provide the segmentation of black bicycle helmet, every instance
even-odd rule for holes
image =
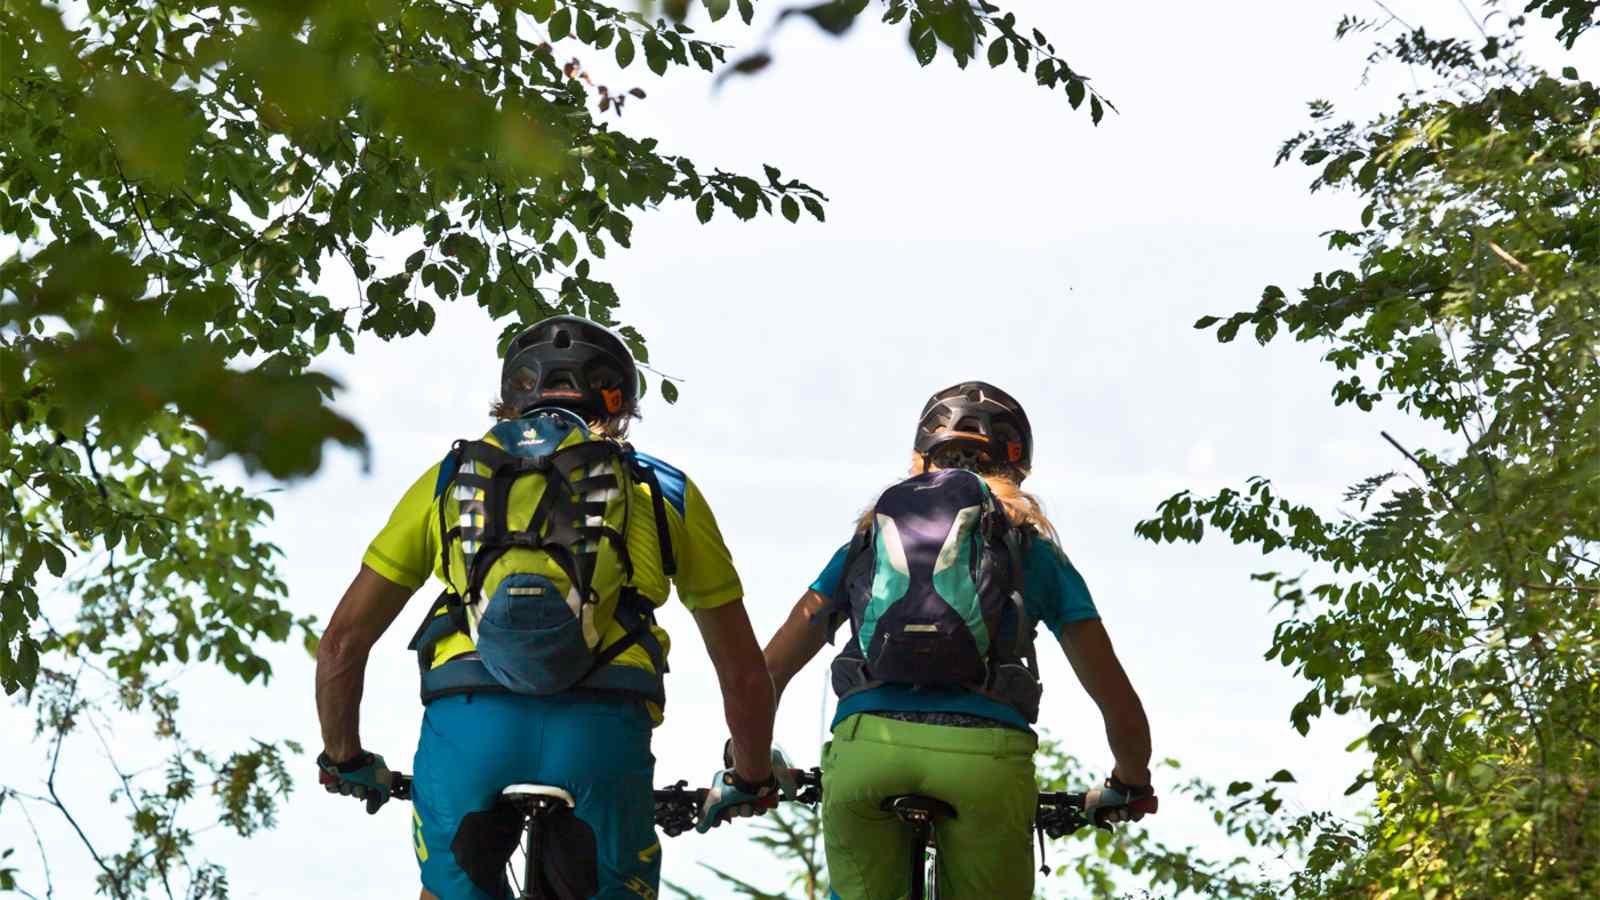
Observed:
[[[943,467],[1010,467],[1025,475],[1031,468],[1033,438],[1026,414],[1019,403],[1007,393],[985,382],[970,380],[936,392],[926,403],[919,420],[914,447],[929,460]]]
[[[638,374],[632,355],[617,335],[595,322],[573,315],[559,315],[539,321],[513,339],[507,350],[502,371],[502,400],[521,415],[544,406],[565,408],[592,421],[633,413],[638,397]]]

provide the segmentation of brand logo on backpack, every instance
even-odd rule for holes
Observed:
[[[873,508],[872,526],[857,537],[848,557],[837,607],[849,610],[854,638],[834,664],[834,687],[842,696],[884,683],[950,688],[963,687],[988,693],[1022,711],[1030,722],[1036,717],[1039,692],[1032,656],[1032,625],[1021,600],[1020,532],[1011,526],[981,477],[964,470],[948,469],[915,476],[885,490]]]

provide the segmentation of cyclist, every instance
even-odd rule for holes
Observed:
[[[693,615],[721,685],[734,760],[701,814],[712,822],[748,813],[774,796],[770,747],[775,695],[742,601],[741,583],[707,502],[683,472],[620,443],[637,411],[638,377],[632,356],[614,332],[583,318],[559,315],[537,323],[512,340],[503,363],[501,392],[491,411],[499,422],[476,449],[463,442],[415,481],[364,555],[361,567],[329,621],[317,654],[316,702],[324,741],[319,776],[329,791],[364,798],[371,812],[389,798],[391,775],[382,756],[364,749],[357,729],[368,652],[431,572],[448,586],[416,635],[425,712],[414,763],[414,844],[425,900],[486,900],[509,895],[504,872],[516,835],[492,810],[501,788],[520,781],[558,786],[574,795],[576,819],[592,833],[599,898],[656,897],[661,857],[653,823],[651,729],[661,721],[667,637],[651,612],[669,596],[669,577]],[[524,477],[505,490],[503,519],[519,525],[542,515],[550,521],[546,543],[491,552],[492,482],[464,454],[512,460],[549,438],[560,444],[547,463],[575,444],[584,461],[569,475],[572,514],[558,523],[555,500],[529,509]],[[488,595],[487,582],[474,591],[470,579],[492,577],[513,557],[548,574],[505,574],[483,607],[473,608],[463,597]],[[580,660],[570,690],[539,690],[556,668],[570,665],[574,647]],[[543,594],[568,571],[573,587]],[[576,542],[554,549],[560,527]],[[550,473],[544,494],[561,494]],[[611,521],[630,507],[639,514]]]
[[[1033,761],[1039,686],[1031,648],[1034,624],[1042,621],[1059,642],[1080,681],[1102,712],[1115,766],[1104,788],[1090,795],[1096,824],[1139,818],[1154,810],[1148,725],[1141,703],[1120,665],[1083,580],[1069,561],[1038,499],[1019,488],[1032,463],[1032,435],[1025,412],[1011,396],[984,382],[964,382],[932,395],[918,422],[909,479],[887,490],[858,523],[857,536],[835,553],[764,650],[778,695],[848,617],[854,634],[832,665],[833,687],[841,696],[823,756],[824,849],[836,897],[859,900],[906,896],[904,859],[911,853],[911,832],[880,804],[889,796],[912,793],[933,796],[955,806],[957,816],[936,825],[940,865],[938,895],[945,898],[1030,898],[1033,884],[1032,835],[1037,790]]]

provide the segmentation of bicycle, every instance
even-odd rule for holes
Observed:
[[[558,895],[546,881],[540,863],[547,817],[573,808],[574,800],[568,791],[550,785],[514,784],[502,789],[496,808],[505,808],[522,818],[523,878],[517,881],[513,860],[506,861],[516,894],[514,900],[557,900]],[[930,900],[937,897],[937,845],[935,827],[941,819],[957,817],[957,810],[944,800],[926,795],[906,794],[886,797],[881,807],[912,827],[914,837],[909,862],[910,900]],[[688,780],[682,778],[673,785],[653,791],[655,822],[669,838],[695,828],[708,791],[704,788],[688,789]],[[1043,855],[1043,837],[1060,838],[1092,823],[1083,815],[1087,795],[1082,792],[1043,792],[1039,795],[1035,823]],[[792,801],[815,805],[822,800],[822,769],[793,769],[797,791]],[[402,800],[412,799],[412,778],[397,772],[392,782],[392,797]]]
[[[938,850],[935,828],[939,821],[956,818],[958,814],[954,806],[943,800],[928,795],[906,794],[886,797],[879,807],[893,814],[912,828],[913,840],[909,863],[909,900],[923,900],[937,897]],[[1044,853],[1044,837],[1058,838],[1074,832],[1091,823],[1083,814],[1087,795],[1082,792],[1040,792],[1034,827],[1039,838],[1041,859]]]
[[[522,821],[520,843],[524,858],[521,879],[517,879],[515,859],[507,859],[507,872],[512,882],[515,900],[559,900],[562,894],[549,882],[541,862],[550,817],[573,810],[576,801],[569,792],[556,786],[524,783],[503,787],[494,809],[518,816]],[[656,823],[669,836],[675,836],[693,827],[707,793],[706,789],[686,790],[687,780],[682,780],[671,787],[653,791]],[[391,797],[408,801],[412,799],[413,780],[410,775],[396,772],[391,781]]]
[[[953,805],[939,798],[918,794],[904,794],[885,797],[879,808],[893,814],[912,829],[913,837],[908,876],[910,900],[926,900],[937,897],[937,853],[936,826],[938,822],[959,815]],[[1084,814],[1087,798],[1086,792],[1041,792],[1037,802],[1035,822],[1042,858],[1044,837],[1061,838],[1093,823]],[[814,768],[807,770],[795,770],[800,791],[794,800],[813,804],[821,801],[822,794],[821,769]],[[692,818],[672,823],[684,829],[693,825]],[[680,781],[675,787],[681,790],[687,782]],[[704,791],[684,793],[697,794],[703,799]],[[662,825],[669,835],[676,833]]]

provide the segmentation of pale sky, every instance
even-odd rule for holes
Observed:
[[[1352,198],[1308,194],[1309,169],[1271,166],[1280,141],[1305,126],[1305,101],[1326,96],[1353,114],[1384,107],[1410,80],[1389,71],[1360,88],[1366,41],[1331,39],[1341,13],[1380,14],[1358,3],[1070,4],[1036,1],[1007,3],[1121,108],[1099,127],[1011,67],[958,71],[947,56],[919,70],[897,30],[868,21],[838,42],[797,21],[776,36],[777,63],[760,77],[711,91],[709,77],[679,69],[660,80],[641,65],[605,82],[647,89],[619,124],[701,164],[757,174],[766,161],[828,193],[827,223],[737,222],[726,209],[701,227],[686,204],[635,217],[634,245],[598,265],[624,297],[623,318],[647,334],[655,367],[684,379],[676,407],[651,396],[633,442],[689,472],[713,506],[742,577],[757,635],[765,642],[876,492],[903,472],[916,414],[929,392],[969,377],[995,382],[1025,403],[1036,431],[1036,469],[1026,486],[1040,494],[1089,586],[1151,720],[1156,752],[1221,785],[1290,768],[1302,782],[1285,793],[1298,807],[1351,809],[1341,794],[1362,763],[1342,749],[1364,730],[1358,721],[1318,720],[1306,739],[1288,725],[1288,710],[1306,686],[1263,655],[1272,637],[1271,595],[1249,573],[1305,568],[1293,557],[1265,560],[1218,537],[1198,547],[1151,546],[1131,531],[1176,489],[1208,490],[1269,474],[1288,497],[1333,509],[1348,483],[1402,465],[1377,431],[1420,442],[1428,433],[1416,422],[1332,407],[1317,346],[1219,344],[1189,326],[1199,316],[1251,307],[1268,282],[1292,290],[1338,262],[1317,233],[1355,220]],[[319,476],[272,495],[292,610],[326,617],[400,493],[457,438],[480,435],[497,381],[496,324],[469,302],[442,309],[433,335],[389,343],[364,338],[355,357],[330,356],[323,364],[346,384],[338,404],[364,427],[374,450],[369,472],[351,455],[333,454]],[[202,839],[212,859],[228,866],[234,897],[415,897],[407,805],[396,803],[373,818],[316,788],[312,663],[296,648],[281,648],[270,687],[216,687],[212,670],[189,675],[183,697],[190,735],[219,749],[252,736],[297,738],[307,749],[278,828],[245,841],[212,832]],[[655,734],[658,784],[709,778],[726,732],[715,682],[690,619],[674,601],[661,618],[675,638],[666,722]],[[436,587],[427,585],[374,652],[363,710],[363,742],[408,771],[420,720],[414,658],[403,647]],[[1055,649],[1041,640],[1046,689],[1041,726],[1101,771],[1112,765],[1099,718]],[[665,877],[705,887],[703,861],[761,877],[764,862],[737,827],[665,841]],[[779,714],[778,739],[801,764],[816,763],[827,659],[820,657],[792,684]],[[58,823],[41,820],[60,898],[89,896],[91,873]],[[1168,797],[1147,827],[1176,845],[1208,840],[1207,816]],[[1468,34],[1472,27],[1454,1],[1390,4],[1430,30]],[[23,873],[38,871],[31,838],[14,815],[0,816],[0,848],[16,845]],[[0,747],[30,767],[39,751],[13,709]],[[719,28],[712,33],[746,47],[764,30]],[[85,743],[73,763],[98,772],[97,752]],[[77,789],[91,809],[105,793],[95,781]],[[117,738],[136,757],[146,741],[132,731]]]

